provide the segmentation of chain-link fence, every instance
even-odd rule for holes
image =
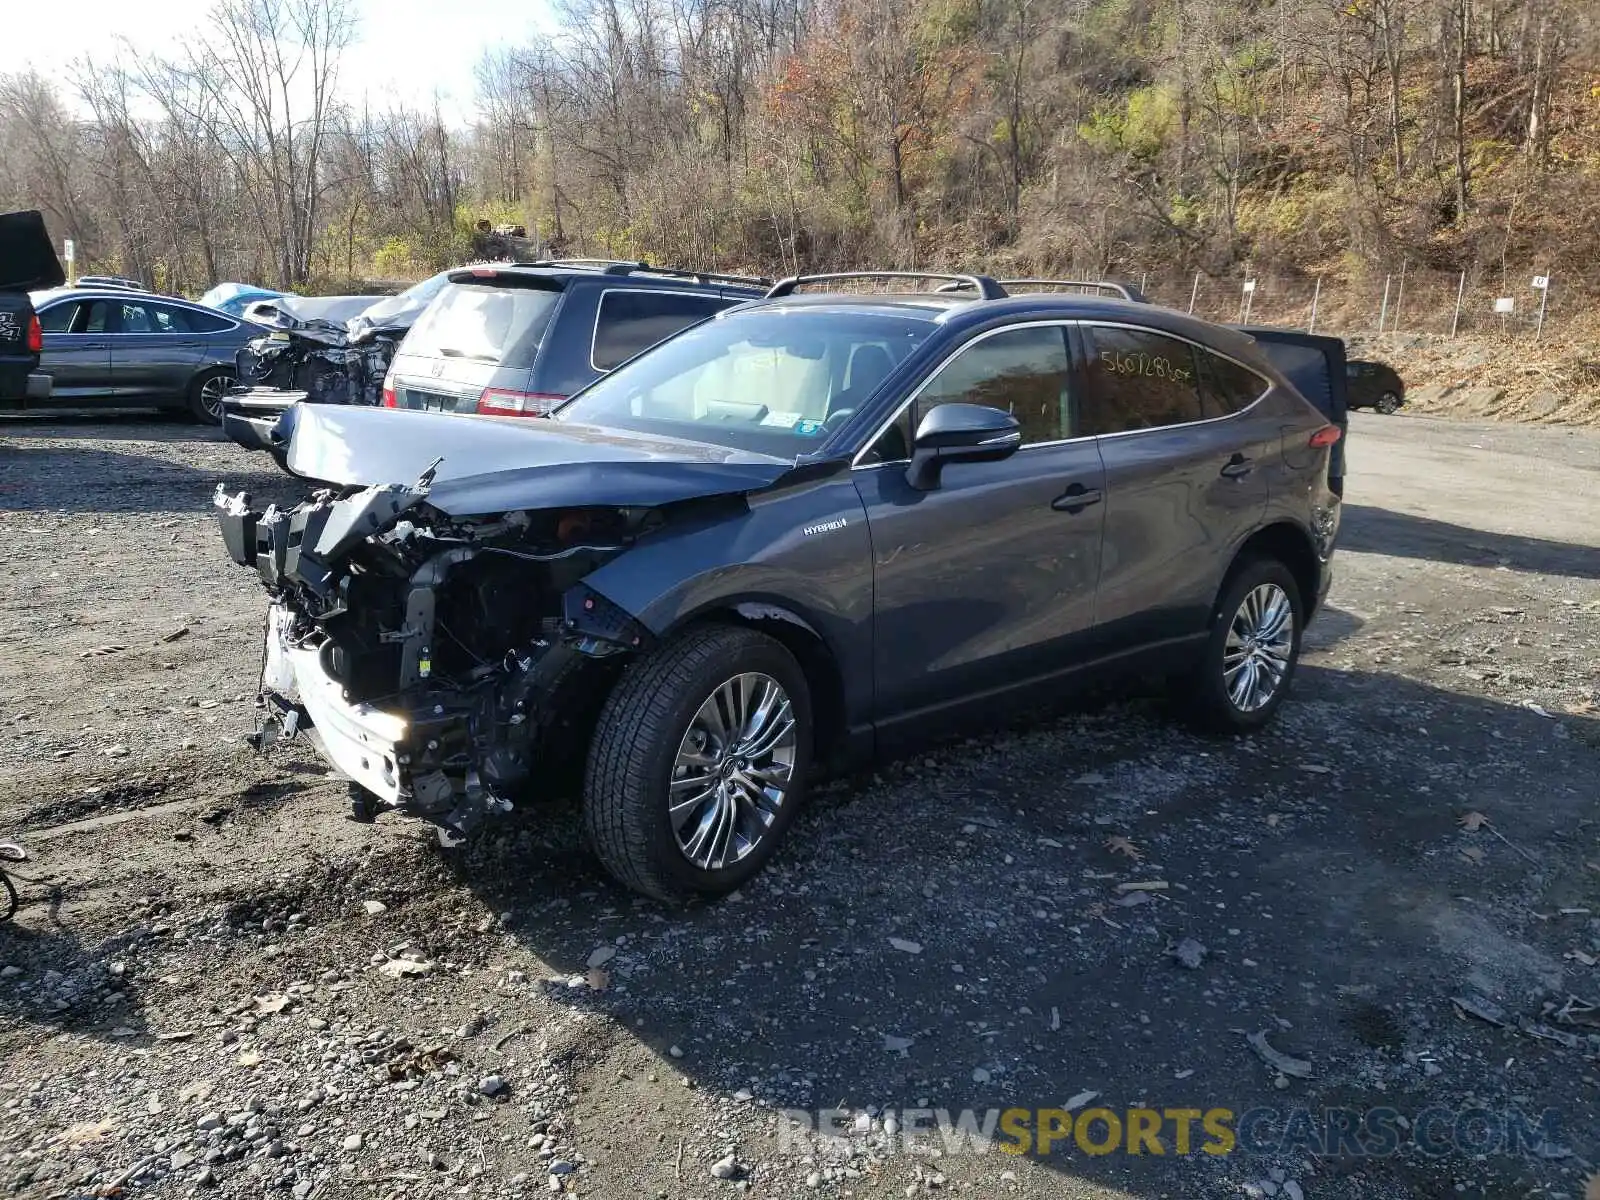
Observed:
[[[1453,273],[1399,264],[1391,271],[1361,277],[1241,273],[1227,276],[1124,270],[1106,276],[1139,286],[1149,300],[1217,322],[1286,326],[1349,336],[1382,333],[1420,333],[1444,336],[1492,336],[1513,339],[1547,336],[1564,338],[1600,334],[1600,273],[1559,273],[1552,267],[1539,266],[1516,272],[1481,269]]]

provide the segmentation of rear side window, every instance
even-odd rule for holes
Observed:
[[[453,358],[518,368],[531,366],[561,291],[542,287],[501,287],[477,284],[453,284],[444,289],[413,326],[403,344],[403,353],[432,357]]]
[[[1189,343],[1150,330],[1104,326],[1085,326],[1085,334],[1089,342],[1088,387],[1080,405],[1081,434],[1095,435],[1164,427],[1198,421],[1203,416],[1194,346]]]
[[[73,318],[80,306],[74,303],[64,303],[50,307],[37,314],[42,332],[49,333],[64,333],[70,331]]]
[[[1201,390],[1203,414],[1207,417],[1220,417],[1241,411],[1255,402],[1268,389],[1267,381],[1253,371],[1239,364],[1204,350],[1196,349],[1195,354],[1201,369]]]
[[[186,309],[181,311],[190,331],[196,333],[216,333],[229,328],[234,323],[219,314],[206,313],[195,310]]]
[[[700,296],[661,291],[629,290],[608,290],[602,294],[598,309],[590,364],[597,370],[610,371],[637,354],[735,303],[716,296]]]

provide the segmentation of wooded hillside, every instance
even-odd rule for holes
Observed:
[[[1600,286],[1600,6],[1592,0],[932,0],[566,0],[557,38],[502,50],[482,64],[475,126],[449,129],[436,113],[366,110],[338,91],[339,56],[358,34],[342,0],[222,0],[181,60],[78,64],[63,77],[0,76],[0,205],[43,207],[57,233],[78,240],[81,269],[113,270],[193,292],[222,277],[294,284],[369,274],[413,276],[463,258],[474,221],[523,222],[560,252],[777,272],[870,264],[1172,274],[1253,270],[1379,278],[1405,260],[1418,269],[1516,275],[1541,262]]]

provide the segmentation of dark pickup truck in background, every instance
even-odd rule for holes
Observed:
[[[42,331],[29,296],[31,291],[62,286],[66,276],[52,244],[41,213],[34,211],[0,214],[0,407],[23,407],[28,401],[49,397],[51,386],[50,377],[39,372],[39,357],[43,344]]]

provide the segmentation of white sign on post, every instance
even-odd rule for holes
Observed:
[[[1496,299],[1494,303],[1494,310],[1496,313],[1503,314],[1513,313],[1515,309],[1515,302],[1513,297],[1502,297]]]
[[[70,263],[75,257],[75,247],[73,239],[64,239],[64,256]]]
[[[1532,278],[1531,287],[1535,290],[1544,290],[1548,288],[1549,284],[1549,276],[1537,275]]]
[[[1253,293],[1256,289],[1256,280],[1251,279],[1245,281],[1243,285],[1244,292],[1248,294]]]

